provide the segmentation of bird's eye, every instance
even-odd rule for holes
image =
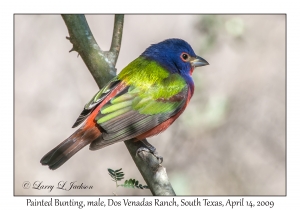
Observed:
[[[182,53],[181,55],[181,59],[184,61],[188,61],[188,60],[190,56],[186,53]]]

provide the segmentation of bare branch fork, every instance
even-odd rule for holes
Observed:
[[[115,15],[114,27],[111,46],[109,51],[103,51],[98,45],[91,32],[85,17],[84,15],[61,15],[68,29],[70,37],[66,37],[73,44],[73,48],[69,51],[77,51],[82,58],[100,89],[101,88],[116,75],[116,69],[115,67],[121,46],[122,35],[124,19],[124,15]],[[145,146],[142,142],[133,142],[131,139],[124,142],[140,172],[150,189],[153,195],[176,195],[169,181],[165,168],[161,166],[158,159],[151,153],[143,151],[137,153],[138,149]]]

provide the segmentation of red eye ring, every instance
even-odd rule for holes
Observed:
[[[188,61],[190,56],[186,53],[182,53],[180,57],[181,57],[181,58],[184,62]]]

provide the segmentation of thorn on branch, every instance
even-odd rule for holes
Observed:
[[[77,58],[79,55],[79,51],[78,50],[75,46],[72,40],[72,37],[70,37],[66,36],[66,39],[70,41],[73,45],[71,49],[70,51],[69,49],[69,53],[73,51],[74,51],[78,52]]]

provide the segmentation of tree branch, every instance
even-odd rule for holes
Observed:
[[[138,153],[137,152],[138,148],[144,147],[143,143],[140,141],[136,142],[130,141],[132,140],[128,140],[124,142],[132,157],[135,163],[152,193],[154,195],[171,195],[175,196],[176,195],[170,183],[167,175],[166,170],[159,162],[157,158],[151,153],[143,151]]]
[[[93,36],[84,15],[62,15],[69,32],[70,38],[68,38],[73,45],[72,51],[77,51],[80,55],[93,76],[100,89],[101,88],[116,75],[115,65],[120,51],[123,27],[124,19],[124,15],[115,15],[115,18],[113,36],[110,51],[102,51]],[[133,142],[131,139],[124,142],[132,157],[135,163],[150,189],[153,195],[176,195],[168,179],[165,168],[160,165],[156,157],[151,153],[143,151],[143,152],[136,153],[137,149],[144,146],[141,142]]]
[[[84,15],[62,15],[68,30],[70,37],[67,37],[73,45],[73,48],[69,51],[77,51],[82,58],[96,82],[100,89],[101,88],[116,75],[116,70],[114,65],[107,57],[105,52],[101,50],[93,36],[92,32],[91,32]]]
[[[113,66],[115,66],[118,58],[119,52],[121,47],[121,43],[123,31],[124,15],[115,15],[114,27],[112,41],[110,49],[111,54],[111,59]]]

